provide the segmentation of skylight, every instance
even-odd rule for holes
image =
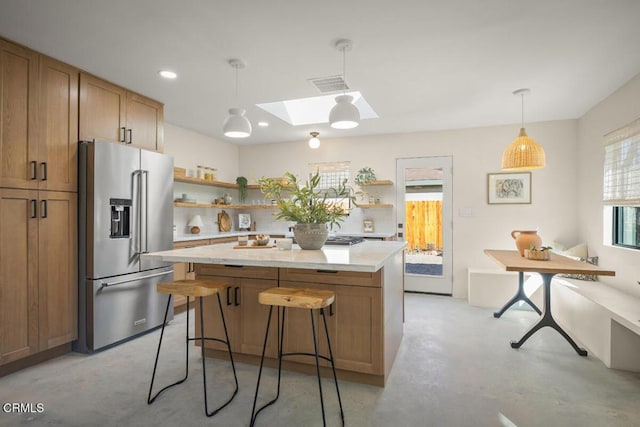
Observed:
[[[341,94],[337,94],[327,95],[259,104],[255,105],[288,123],[294,126],[324,123],[328,123],[329,113],[332,108],[335,104],[335,97]],[[378,116],[359,91],[351,91],[346,94],[353,96],[354,100],[353,102],[360,112],[361,119],[377,118]]]

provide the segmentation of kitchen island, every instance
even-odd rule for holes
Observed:
[[[343,379],[381,386],[385,385],[403,335],[403,258],[405,243],[392,241],[367,241],[352,246],[325,246],[320,250],[302,250],[295,244],[292,250],[262,249],[234,249],[235,243],[222,244],[172,250],[147,254],[142,256],[172,262],[190,262],[196,265],[196,277],[221,280],[227,283],[222,299],[235,358],[242,362],[259,364],[269,307],[258,304],[258,292],[277,286],[332,290],[336,295],[336,300],[328,310],[327,317],[338,376]],[[283,352],[309,352],[314,350],[310,330],[311,321],[307,311],[289,310],[284,331]],[[222,326],[219,321],[217,302],[210,297],[205,303],[205,333],[211,336],[222,336]],[[282,368],[311,373],[315,372],[314,358],[294,357],[284,363]],[[267,365],[275,366],[277,351],[277,334],[270,334],[267,350]],[[226,353],[219,343],[207,342],[207,355],[224,359]],[[320,339],[319,348],[326,353],[326,342]],[[323,360],[327,376],[331,371]]]

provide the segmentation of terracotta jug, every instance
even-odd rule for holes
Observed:
[[[512,230],[511,235],[515,241],[518,250],[521,256],[524,257],[524,250],[528,249],[532,246],[539,248],[541,247],[542,241],[541,237],[537,234],[537,230]]]

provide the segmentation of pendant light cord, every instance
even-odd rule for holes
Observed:
[[[234,66],[235,70],[235,99],[237,105],[238,103],[238,68],[240,68],[236,65]]]
[[[346,86],[347,88],[346,79],[346,47],[344,47],[342,48],[343,58],[343,95],[347,94],[346,93]]]
[[[521,124],[522,122],[521,128],[524,128],[524,93],[522,93],[521,96]]]

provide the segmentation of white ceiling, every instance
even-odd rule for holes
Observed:
[[[165,103],[165,120],[223,140],[244,144],[302,140],[314,129],[323,138],[407,132],[518,123],[520,119],[520,100],[510,93],[524,86],[533,91],[525,100],[525,120],[529,122],[577,118],[640,71],[640,0],[452,0],[442,1],[326,0],[313,2],[301,0],[173,0],[0,0],[0,35],[23,44]],[[347,84],[364,95],[380,118],[362,121],[354,130],[333,130],[327,124],[293,127],[257,108],[255,104],[320,94],[306,79],[342,74],[342,54],[332,46],[338,38],[352,38],[355,47],[347,54]],[[240,141],[226,138],[220,132],[229,107],[235,106],[234,71],[226,62],[231,58],[241,58],[248,66],[239,72],[240,102],[254,126],[252,137]],[[173,69],[180,75],[176,81],[164,81],[157,76],[158,69]],[[257,121],[268,120],[272,126],[259,129]]]

